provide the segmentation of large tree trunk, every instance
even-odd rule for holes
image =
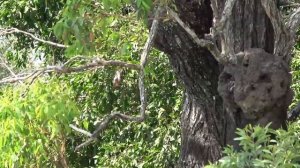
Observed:
[[[228,83],[235,82],[243,90],[247,87],[244,83],[249,73],[249,68],[229,64],[227,65],[220,65],[206,48],[199,47],[192,39],[183,28],[179,26],[176,22],[166,22],[160,26],[157,38],[155,42],[156,47],[168,54],[170,62],[178,79],[181,81],[185,89],[183,111],[181,115],[181,130],[182,134],[181,147],[181,158],[180,163],[181,167],[201,167],[209,162],[214,162],[220,158],[222,149],[226,144],[237,146],[233,141],[235,129],[249,123],[263,125],[268,122],[273,121],[277,122],[276,128],[280,127],[286,116],[282,112],[286,109],[290,99],[290,89],[285,89],[281,95],[275,95],[281,99],[289,99],[280,104],[275,108],[282,110],[275,116],[283,118],[278,121],[269,119],[263,121],[249,118],[248,113],[248,107],[253,108],[250,103],[246,108],[244,104],[246,100],[250,102],[248,99],[257,99],[257,96],[252,94],[251,98],[246,97],[249,92],[239,91],[235,90],[234,97],[228,90]],[[266,58],[271,58],[261,60],[264,64],[270,62],[270,66],[280,64],[274,60],[271,54],[274,48],[274,33],[272,25],[265,12],[261,4],[261,0],[238,0],[233,8],[232,19],[230,22],[231,28],[231,33],[228,37],[233,38],[234,53],[244,52],[250,49],[249,53],[243,53],[242,63],[245,59],[246,55],[257,55],[250,58],[255,58],[259,55]],[[200,39],[206,34],[210,33],[210,29],[213,25],[213,18],[220,18],[224,7],[224,0],[219,0],[217,6],[219,11],[212,11],[210,0],[175,0],[175,2],[180,18],[192,28]],[[260,76],[260,69],[265,65],[250,65],[251,70],[257,71],[256,76]],[[264,86],[255,92],[266,92],[270,93],[269,89]],[[290,79],[288,76],[284,84],[284,88],[288,88],[290,84]],[[259,97],[263,103],[262,106],[269,102],[263,98]],[[279,75],[286,75],[287,69]],[[235,77],[235,81],[228,77],[228,75]],[[253,50],[250,48],[260,48],[263,50]],[[217,41],[217,45],[221,45],[221,41]],[[253,111],[257,112],[254,106]],[[259,83],[265,84],[265,81]],[[266,110],[264,105],[263,109]]]
[[[209,51],[204,48],[198,47],[184,30],[180,26],[175,23],[169,23],[160,27],[158,37],[156,44],[158,48],[168,54],[170,62],[178,78],[184,86],[185,91],[183,111],[181,117],[181,129],[182,135],[181,146],[181,158],[180,163],[182,167],[198,167],[210,161],[215,161],[220,158],[223,144],[224,146],[225,127],[225,115],[222,106],[222,102],[217,90],[218,82],[218,77],[220,73],[218,62],[212,57]],[[201,38],[205,33],[209,33],[209,30],[212,25],[212,11],[210,7],[210,2],[206,1],[200,4],[196,1],[191,2],[177,1],[181,16],[184,21],[188,21],[191,26]]]

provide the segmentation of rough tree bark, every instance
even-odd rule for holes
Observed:
[[[207,48],[199,47],[182,27],[176,21],[164,22],[159,28],[158,35],[155,41],[155,47],[166,53],[177,77],[182,83],[185,89],[183,111],[181,115],[181,150],[180,167],[201,167],[209,162],[217,161],[221,156],[222,147],[228,144],[238,147],[233,140],[237,126],[241,128],[250,123],[262,125],[272,122],[271,127],[275,129],[285,125],[287,108],[291,101],[292,93],[290,89],[291,77],[289,73],[290,53],[281,43],[293,41],[278,29],[274,29],[278,23],[271,17],[277,18],[276,11],[268,10],[271,5],[260,0],[237,0],[234,5],[230,17],[221,27],[227,31],[215,34],[216,46],[222,51],[223,56],[231,59],[225,63],[219,64]],[[225,0],[175,0],[176,10],[180,18],[184,22],[196,33],[199,38],[206,38],[205,34],[210,34],[216,22],[221,21],[224,14]]]
[[[159,30],[159,34],[156,42],[157,48],[168,54],[170,62],[178,78],[183,84],[185,89],[184,104],[181,120],[182,135],[181,150],[181,167],[196,167],[204,164],[208,161],[215,161],[220,158],[221,149],[224,144],[225,132],[225,114],[223,110],[221,98],[218,93],[217,89],[218,83],[218,77],[220,73],[218,62],[213,58],[208,50],[197,46],[185,31],[177,23],[174,22],[162,25]],[[205,33],[209,33],[213,17],[209,1],[201,1],[201,5],[198,1],[176,1],[176,3],[181,19],[187,22],[199,37],[203,37]]]

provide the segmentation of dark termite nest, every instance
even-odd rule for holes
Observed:
[[[291,80],[291,76],[289,67],[280,57],[274,56],[266,52],[262,49],[258,49],[249,49],[235,55],[235,63],[230,63],[224,66],[224,68],[219,78],[218,90],[223,99],[226,110],[236,116],[235,118],[240,118],[240,121],[236,121],[237,127],[244,127],[246,123],[251,123],[255,125],[260,125],[264,126],[271,122],[271,128],[276,129],[284,125],[287,115],[287,109],[292,99],[293,93],[290,88]]]

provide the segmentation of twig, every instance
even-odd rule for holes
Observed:
[[[140,122],[144,121],[145,117],[145,113],[147,104],[146,96],[146,92],[144,84],[144,69],[147,63],[147,58],[149,54],[151,48],[153,44],[153,41],[157,33],[157,29],[158,25],[159,22],[157,18],[158,18],[161,12],[161,7],[159,6],[156,11],[155,15],[155,19],[153,20],[152,24],[147,41],[144,46],[143,51],[141,55],[140,64],[139,80],[140,100],[141,104],[140,111],[140,115],[138,116],[129,116],[118,112],[112,113],[105,117],[105,119],[99,124],[97,128],[93,133],[91,137],[88,140],[81,144],[76,147],[75,150],[76,151],[94,142],[101,132],[107,128],[109,123],[113,120],[118,118],[123,120],[126,121],[131,121]]]
[[[20,30],[16,28],[7,28],[9,29],[0,28],[0,36],[3,35],[11,34],[16,33],[20,33],[30,37],[35,40],[39,42],[51,45],[57,47],[63,48],[67,48],[68,46],[61,44],[50,41],[44,40],[37,37],[31,33],[21,30]]]
[[[141,115],[136,117],[134,116],[129,116],[118,112],[114,113],[112,113],[108,115],[98,124],[97,129],[92,133],[94,134],[87,133],[88,137],[90,137],[88,140],[81,144],[76,147],[75,150],[76,151],[82,148],[82,147],[86,146],[95,141],[96,141],[99,134],[108,127],[108,124],[113,120],[118,118],[123,120],[125,121],[129,121],[140,122],[144,121],[145,115],[145,108],[141,108]]]
[[[31,77],[31,81],[29,82],[29,86],[41,75],[46,71],[44,70],[40,70],[42,71],[38,71],[34,73],[33,74]],[[29,88],[28,87],[28,89],[29,89]]]
[[[212,54],[217,61],[219,62],[223,62],[225,61],[221,56],[221,54],[219,50],[216,46],[213,41],[205,39],[200,39],[194,31],[186,24],[180,19],[176,12],[175,13],[172,9],[168,8],[168,11],[169,13],[182,28],[187,32],[196,43],[198,45],[202,47],[206,47]]]

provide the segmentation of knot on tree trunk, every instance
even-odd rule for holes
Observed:
[[[271,122],[271,128],[277,129],[284,125],[287,115],[287,109],[292,99],[293,93],[289,86],[291,82],[291,76],[288,65],[280,57],[269,54],[262,49],[252,48],[234,55],[234,61],[225,65],[219,79],[218,91],[222,97],[227,111],[231,113],[235,116],[241,116],[236,118],[240,118],[240,121],[236,121],[237,127],[243,127],[249,123],[256,125],[260,125],[264,126]]]

